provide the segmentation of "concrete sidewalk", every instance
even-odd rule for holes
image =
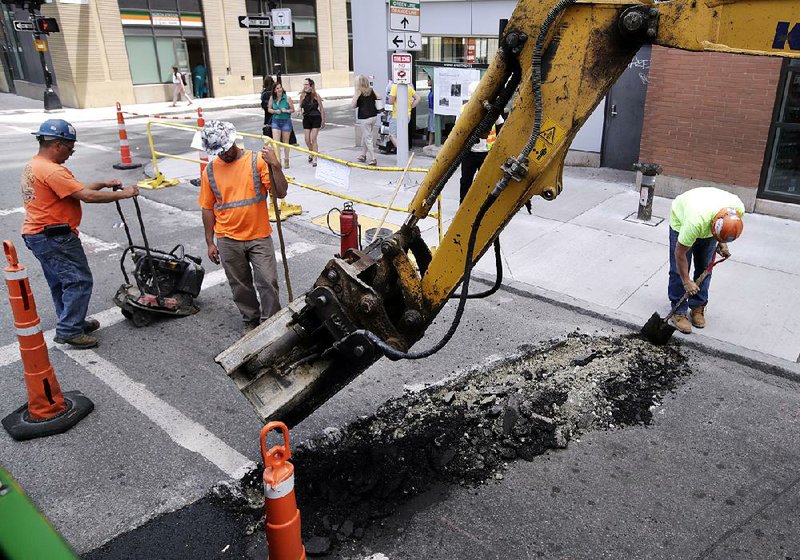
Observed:
[[[525,289],[538,289],[564,302],[618,318],[630,324],[643,325],[655,310],[664,317],[670,308],[667,296],[668,254],[668,219],[671,199],[656,197],[651,225],[629,221],[639,205],[633,173],[604,169],[566,168],[563,193],[552,203],[540,198],[534,199],[532,216],[523,209],[500,234],[505,279]],[[745,217],[745,234],[730,247],[734,256],[715,270],[707,316],[709,326],[686,337],[693,341],[720,342],[756,352],[755,359],[773,357],[786,367],[800,372],[800,320],[796,311],[800,306],[800,262],[796,243],[800,236],[800,222],[751,213]],[[400,173],[383,173],[350,168],[348,188],[340,189],[318,179],[305,154],[294,152],[288,172],[297,182],[345,193],[352,197],[383,203],[389,203]],[[324,216],[332,207],[341,207],[340,199],[292,186],[287,201],[304,206],[302,216],[290,218],[327,231]],[[319,139],[321,153],[354,162],[360,151],[353,146],[354,133],[349,126],[322,130]],[[198,176],[198,166],[176,160],[160,161],[159,167],[167,177],[190,179]],[[445,230],[458,207],[458,172],[448,184],[442,197]],[[405,208],[411,201],[423,174],[411,173],[400,190],[394,205]],[[373,220],[363,228],[373,227],[383,217],[383,210],[356,203],[358,215]],[[495,258],[490,250],[477,266],[478,275],[493,279]],[[420,224],[429,245],[438,245],[436,220],[426,219]],[[395,227],[403,223],[406,215],[391,211],[386,221]],[[433,160],[418,152],[412,165],[427,168]],[[378,155],[379,166],[395,166],[395,156]]]
[[[0,93],[0,123],[19,123],[38,122],[51,118],[62,118],[74,124],[107,120],[116,120],[116,108],[114,104],[104,107],[79,109],[69,108],[54,112],[45,112],[41,101],[6,93]],[[202,108],[204,113],[231,109],[260,107],[260,94],[249,95],[195,99],[192,106],[181,100],[176,108],[169,102],[123,105],[123,111],[136,114],[125,114],[126,119],[146,118],[153,115],[182,116],[195,120],[198,106]],[[326,101],[352,98],[354,88],[330,88],[317,91]],[[299,92],[288,92],[295,103],[299,103]]]

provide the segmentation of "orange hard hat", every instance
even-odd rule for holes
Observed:
[[[719,210],[712,220],[712,234],[715,239],[720,242],[725,243],[731,242],[737,239],[741,234],[743,230],[743,222],[738,212],[733,208],[727,207]]]

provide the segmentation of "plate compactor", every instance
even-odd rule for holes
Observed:
[[[200,258],[185,254],[183,245],[178,244],[170,252],[166,252],[150,248],[147,237],[137,196],[132,198],[142,233],[143,246],[134,245],[128,225],[119,202],[115,202],[128,240],[128,247],[124,250],[120,260],[120,267],[124,278],[124,282],[113,297],[114,303],[121,308],[122,314],[137,327],[143,327],[149,325],[155,315],[186,316],[196,313],[199,309],[193,301],[200,293],[204,272]],[[128,254],[132,262],[134,283],[132,285],[126,265]]]

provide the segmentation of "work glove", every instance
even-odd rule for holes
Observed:
[[[717,254],[724,258],[730,257],[731,255],[727,243],[718,243],[716,250]]]
[[[689,282],[684,282],[683,286],[685,291],[690,295],[688,296],[693,296],[699,292],[699,286],[693,281],[687,281]]]

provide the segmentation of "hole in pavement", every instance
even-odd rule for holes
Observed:
[[[575,333],[537,348],[528,348],[489,367],[480,368],[417,392],[409,392],[384,404],[373,416],[364,417],[343,428],[327,428],[323,436],[299,445],[294,451],[297,496],[302,518],[304,540],[310,553],[324,553],[338,542],[360,538],[373,521],[392,514],[402,503],[440,483],[473,486],[493,481],[501,483],[504,471],[513,460],[532,460],[549,449],[564,448],[577,436],[588,431],[651,423],[653,411],[689,372],[686,358],[676,347],[656,347],[636,336],[598,337]],[[222,499],[248,502],[251,508],[264,506],[260,468],[244,479],[242,493],[235,492]]]

